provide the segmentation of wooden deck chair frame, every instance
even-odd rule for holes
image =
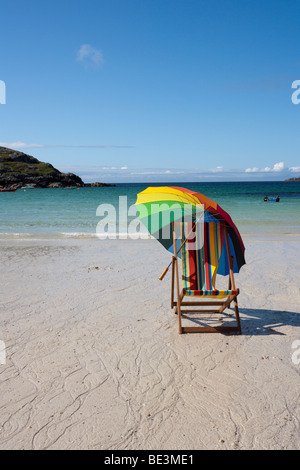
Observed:
[[[228,238],[228,234],[226,226],[224,228],[225,240],[228,256],[228,261],[230,270],[229,275],[229,290],[233,290],[237,292],[225,299],[208,301],[204,300],[190,301],[184,301],[185,294],[183,289],[180,291],[180,282],[178,262],[178,252],[174,248],[174,255],[172,259],[172,274],[171,297],[171,307],[178,316],[179,326],[179,334],[200,332],[203,333],[242,333],[241,328],[238,304],[237,298],[240,292],[235,286],[235,282],[233,270],[233,258],[230,253],[230,246]],[[206,326],[184,327],[182,325],[182,314],[187,313],[209,313],[222,314],[226,309],[230,307],[232,302],[234,305],[236,321],[237,326]],[[174,247],[176,247],[176,237],[175,226],[173,222],[173,237]],[[206,309],[199,309],[195,310],[190,308],[184,309],[181,307],[206,307]],[[176,286],[177,299],[174,299],[174,292]],[[207,309],[207,307],[219,307],[216,309]],[[205,299],[211,298],[213,297],[205,297]]]

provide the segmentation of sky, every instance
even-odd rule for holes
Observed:
[[[300,0],[71,0],[0,0],[1,21],[0,38],[0,145],[23,151],[64,171],[77,173],[85,181],[123,182],[230,181],[282,180],[300,175],[300,30],[299,26]]]

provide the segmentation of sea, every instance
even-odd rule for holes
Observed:
[[[171,186],[184,187],[201,193],[215,201],[229,214],[242,235],[261,236],[266,237],[300,235],[300,182],[260,182],[246,182],[160,183],[138,183],[118,184],[114,187],[88,188],[25,189],[19,189],[15,192],[9,193],[0,192],[0,238],[90,238],[94,237],[103,238],[126,238],[129,232],[129,238],[135,238],[129,228],[137,225],[137,215],[135,205],[137,194],[150,186]],[[280,196],[280,202],[264,202],[264,195],[275,197]],[[136,232],[140,231],[146,235],[147,231],[137,227]]]

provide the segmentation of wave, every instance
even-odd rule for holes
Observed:
[[[11,239],[19,239],[17,240],[26,239],[65,239],[69,238],[82,239],[91,239],[110,240],[116,239],[127,240],[136,240],[140,239],[144,240],[151,239],[155,239],[150,234],[146,233],[132,233],[132,234],[124,232],[124,233],[109,233],[98,234],[94,232],[62,232],[40,233],[10,233],[0,233],[0,240]]]

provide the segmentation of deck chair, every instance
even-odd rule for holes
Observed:
[[[233,258],[230,253],[230,247],[227,230],[225,223],[200,223],[196,224],[190,223],[176,222],[173,226],[174,255],[172,259],[172,272],[171,305],[178,317],[179,323],[179,333],[206,332],[215,332],[228,333],[235,332],[241,334],[241,329],[237,297],[240,289],[236,289],[233,270]],[[182,327],[182,316],[186,313],[222,314],[230,306],[233,301],[237,326],[196,326]],[[215,285],[218,268],[224,245],[226,243],[229,269],[229,281],[228,290],[217,290]],[[178,261],[179,250],[181,254],[181,277],[182,287],[180,290],[180,281]],[[181,235],[181,246],[178,250],[178,228],[175,224],[179,224],[179,231]],[[196,298],[196,300],[184,301],[184,297]],[[175,284],[178,298],[174,300]],[[197,310],[193,307],[203,307]],[[181,307],[189,307],[184,309]]]

